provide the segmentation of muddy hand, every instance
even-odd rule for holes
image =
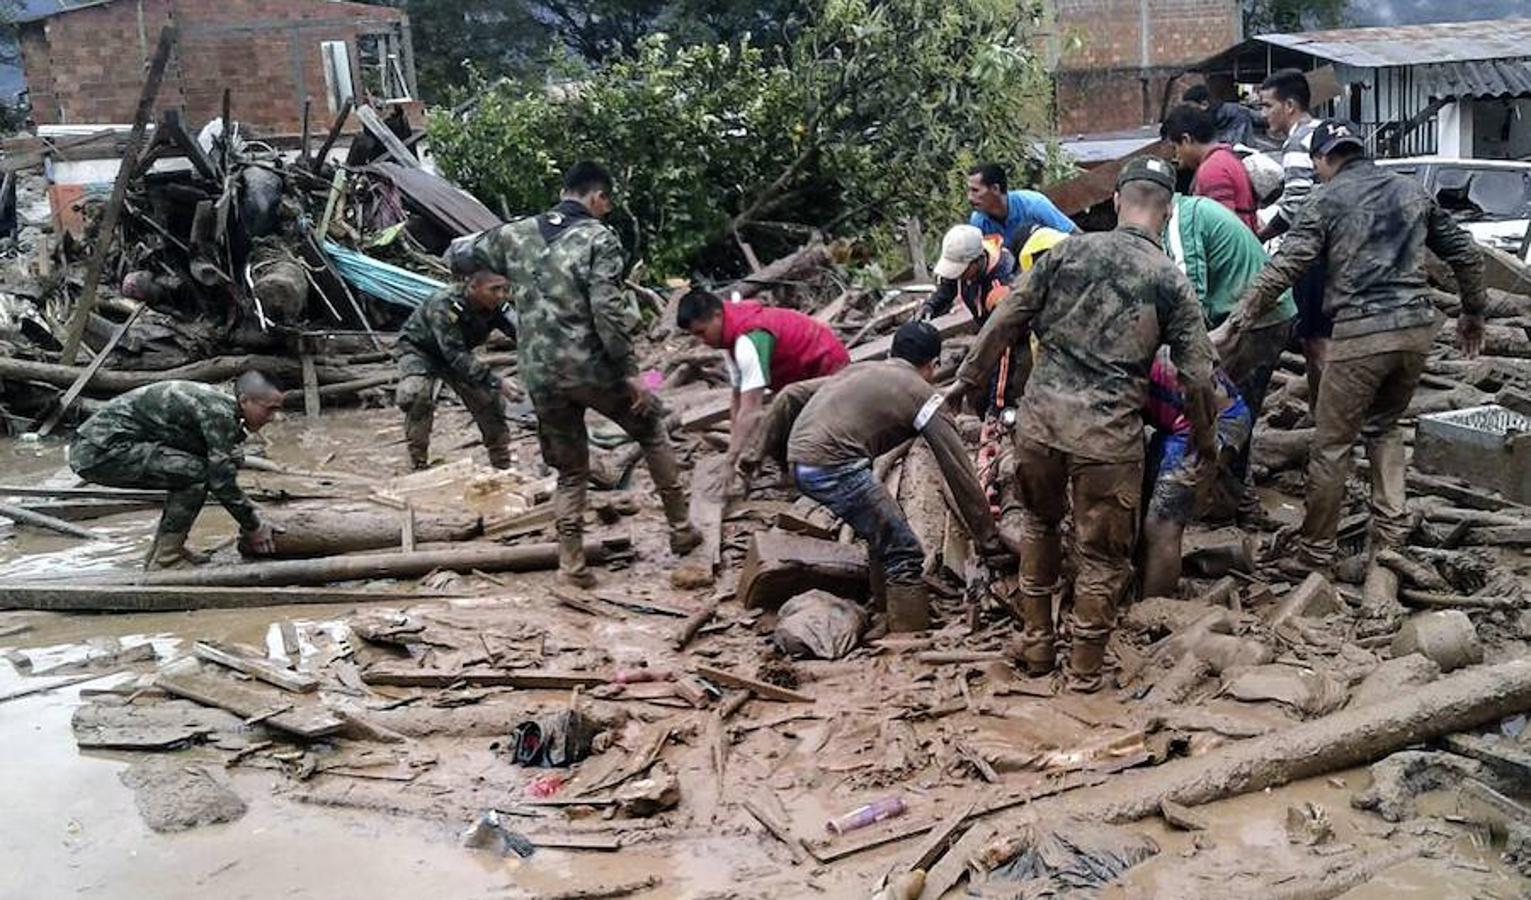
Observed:
[[[628,384],[632,395],[631,404],[633,411],[640,414],[647,414],[652,408],[656,399],[639,377],[629,379]]]
[[[271,555],[275,549],[275,530],[271,525],[263,523],[253,530],[245,533],[245,543],[254,555]]]
[[[1459,348],[1467,358],[1475,358],[1481,353],[1485,331],[1484,319],[1481,315],[1463,314],[1457,318],[1457,336]]]

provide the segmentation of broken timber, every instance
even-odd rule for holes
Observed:
[[[814,698],[782,687],[742,676],[706,665],[697,665],[693,668],[697,675],[721,685],[752,691],[760,698],[784,702],[815,703]]]
[[[267,660],[235,652],[231,649],[209,642],[197,642],[193,648],[193,653],[200,659],[224,666],[285,690],[298,693],[314,692],[318,687],[318,679],[310,674],[298,672],[275,665]]]
[[[304,560],[283,560],[185,570],[167,570],[148,573],[138,582],[146,585],[215,587],[307,585],[375,578],[416,578],[440,568],[469,574],[474,568],[486,571],[532,571],[556,568],[558,561],[557,544],[547,543],[507,547],[496,545],[418,551],[410,553],[367,554]],[[586,541],[586,555],[592,562],[598,563],[617,551],[625,550],[629,545],[627,538],[612,538],[602,541]],[[122,584],[127,582],[115,580],[103,583]]]
[[[89,530],[54,517],[30,509],[0,502],[0,515],[18,523],[51,530],[68,536],[91,540],[96,540],[100,537]]]
[[[252,608],[267,606],[384,601],[404,602],[445,598],[451,595],[428,593],[390,593],[329,588],[261,588],[104,585],[69,583],[21,583],[0,585],[0,609],[22,609],[64,612],[155,612],[203,609]]]
[[[562,673],[517,673],[498,671],[448,671],[414,670],[410,671],[368,671],[361,674],[362,682],[368,685],[427,688],[443,688],[455,685],[474,687],[508,687],[524,690],[563,690],[604,685],[610,682],[608,677]]]
[[[321,706],[293,706],[286,696],[273,690],[255,687],[193,669],[177,670],[160,671],[155,680],[156,685],[169,693],[207,705],[224,709],[246,719],[260,718],[266,725],[309,739],[315,739],[336,733],[344,727],[345,722]]]

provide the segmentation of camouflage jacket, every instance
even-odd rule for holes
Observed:
[[[1212,422],[1211,376],[1214,358],[1196,292],[1151,235],[1130,225],[1111,232],[1074,235],[1050,251],[991,315],[960,367],[957,378],[968,393],[981,392],[1003,351],[1023,336],[1029,324],[1039,343],[1038,357],[1018,410],[1018,429],[1032,440],[1072,455],[1104,462],[1128,462],[1143,458],[1143,408],[1147,400],[1151,365],[1160,344],[1168,345],[1186,391],[1192,427],[1204,435]]]
[[[1241,323],[1257,322],[1308,267],[1322,257],[1327,263],[1323,310],[1334,320],[1333,338],[1339,340],[1430,325],[1437,321],[1425,269],[1426,249],[1433,251],[1455,271],[1464,311],[1479,314],[1486,304],[1482,258],[1472,238],[1413,178],[1378,168],[1368,158],[1350,161],[1330,182],[1313,193],[1274,255],[1245,292],[1238,315]]]
[[[237,466],[243,455],[240,446],[247,436],[236,399],[210,385],[186,381],[167,381],[138,388],[115,398],[83,424],[77,431],[76,441],[86,441],[104,449],[132,443],[152,443],[207,459],[209,493],[217,499],[245,531],[254,530],[260,523],[255,507],[237,483]]]
[[[472,242],[472,253],[482,264],[507,276],[518,320],[519,375],[532,394],[578,387],[613,388],[638,372],[632,337],[641,325],[638,305],[621,291],[624,257],[620,239],[576,201],[564,201],[552,210],[481,233]]]
[[[472,348],[482,344],[496,328],[509,336],[517,333],[508,304],[493,313],[484,313],[466,300],[461,284],[438,291],[421,304],[407,319],[400,331],[400,370],[403,375],[449,376],[466,383],[497,391],[500,380],[485,363],[472,353]]]

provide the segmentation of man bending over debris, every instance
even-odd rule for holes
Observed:
[[[1128,163],[1118,178],[1116,198],[1119,224],[1114,232],[1076,235],[1052,248],[989,319],[959,370],[952,397],[981,395],[1000,356],[1031,328],[1039,343],[1038,359],[1021,401],[1013,437],[1023,516],[1020,580],[1022,616],[1021,654],[1031,674],[1048,674],[1055,666],[1052,600],[1061,571],[1060,523],[1069,507],[1064,490],[1071,490],[1077,569],[1070,626],[1073,641],[1069,661],[1070,682],[1079,691],[1101,688],[1104,657],[1119,603],[1131,582],[1144,468],[1143,417],[1151,362],[1161,344],[1168,344],[1184,388],[1193,446],[1204,463],[1215,458],[1211,380],[1213,356],[1195,291],[1160,248],[1159,235],[1170,213],[1175,174],[1169,162],[1139,157]]]
[[[1374,166],[1352,126],[1328,119],[1312,130],[1311,161],[1323,185],[1302,208],[1281,246],[1255,280],[1217,336],[1221,345],[1273,309],[1281,293],[1316,262],[1325,266],[1324,312],[1333,322],[1333,333],[1317,398],[1315,431],[1308,466],[1305,511],[1296,558],[1282,559],[1282,570],[1297,576],[1333,563],[1353,444],[1358,436],[1364,437],[1371,466],[1372,550],[1402,544],[1407,532],[1405,445],[1399,420],[1412,399],[1439,325],[1425,270],[1427,248],[1447,263],[1455,274],[1463,308],[1457,320],[1457,338],[1466,355],[1476,356],[1483,340],[1485,296],[1482,259],[1472,237],[1414,179]]]
[[[208,385],[187,381],[168,381],[141,387],[113,399],[79,428],[69,452],[69,465],[83,480],[111,487],[168,490],[168,494],[148,562],[162,567],[181,562],[205,563],[207,556],[192,552],[185,544],[190,529],[210,492],[239,523],[244,548],[257,555],[269,554],[273,548],[272,528],[260,521],[256,508],[236,482],[236,468],[242,453],[238,445],[272,419],[283,403],[282,394],[261,373],[250,371],[237,379],[235,397]]]
[[[744,301],[726,303],[709,291],[694,288],[679,300],[676,325],[709,346],[729,351],[726,357],[733,389],[730,413],[730,436],[727,457],[729,469],[746,477],[748,472],[740,472],[742,462],[753,459],[754,454],[745,452],[752,448],[761,422],[765,390],[779,391],[791,384],[836,373],[849,364],[849,354],[838,337],[826,324],[800,312]]]
[[[1177,597],[1182,561],[1182,541],[1185,527],[1196,511],[1202,487],[1197,456],[1190,449],[1190,421],[1187,415],[1186,399],[1167,348],[1161,347],[1152,365],[1146,415],[1154,430],[1148,453],[1147,507],[1144,522],[1142,595]],[[1217,413],[1216,434],[1219,462],[1237,456],[1247,447],[1253,426],[1251,411],[1228,375],[1220,369],[1213,374]]]
[[[675,454],[663,426],[661,405],[640,380],[632,338],[641,323],[636,303],[622,292],[624,260],[620,239],[600,221],[612,211],[613,180],[604,167],[592,162],[579,162],[565,174],[561,202],[551,210],[482,233],[464,242],[478,264],[506,276],[517,315],[519,371],[537,413],[539,439],[544,459],[559,473],[553,501],[560,548],[560,578],[579,587],[592,588],[597,581],[586,565],[582,534],[590,463],[585,411],[591,408],[613,421],[640,444],[670,525],[670,548],[678,556],[689,552],[702,543],[701,533],[689,523],[689,499],[680,482]]]
[[[963,522],[985,560],[1006,559],[1010,554],[1001,539],[959,433],[943,406],[944,399],[931,385],[943,340],[930,323],[917,321],[903,324],[894,335],[890,360],[865,362],[852,366],[833,378],[801,383],[787,389],[778,401],[801,409],[791,430],[787,454],[798,488],[841,518],[868,544],[871,561],[885,574],[889,631],[919,631],[929,625],[929,595],[923,580],[924,552],[895,500],[872,474],[872,460],[910,438],[923,437],[931,449]]]
[[[400,331],[399,385],[396,390],[396,403],[405,415],[405,433],[412,467],[418,471],[429,466],[429,448],[438,383],[444,379],[460,397],[478,425],[492,465],[500,469],[510,468],[509,431],[498,400],[515,396],[512,382],[496,375],[471,351],[497,329],[507,335],[515,335],[514,315],[507,300],[507,282],[505,276],[481,267],[471,273],[460,270],[474,266],[468,254],[457,254],[451,261],[458,275],[467,275],[466,281],[436,292],[410,314]]]

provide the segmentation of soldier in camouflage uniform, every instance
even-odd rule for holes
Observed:
[[[670,525],[670,547],[677,554],[685,554],[701,543],[701,535],[689,522],[687,493],[681,486],[674,452],[664,429],[659,401],[640,382],[632,337],[641,324],[636,303],[622,292],[624,261],[620,239],[600,221],[611,211],[611,177],[601,166],[583,161],[567,172],[560,204],[545,213],[513,222],[454,244],[453,268],[485,267],[507,276],[518,319],[519,372],[537,412],[540,443],[545,460],[559,473],[554,500],[560,547],[560,576],[581,587],[594,586],[595,576],[587,569],[582,541],[589,461],[586,409],[594,409],[620,426],[640,444]]]
[[[513,398],[513,383],[494,374],[472,351],[496,329],[507,335],[515,335],[514,314],[508,302],[506,277],[486,269],[471,274],[464,283],[449,287],[431,296],[407,318],[400,332],[400,381],[395,394],[397,406],[405,412],[405,433],[412,465],[417,470],[427,467],[438,380],[445,380],[455,391],[478,424],[492,465],[503,470],[510,467],[509,431],[499,403],[501,397]]]
[[[982,396],[1000,356],[1022,339],[1029,324],[1039,343],[1039,355],[1021,401],[1014,435],[1017,476],[1023,508],[1020,569],[1021,654],[1030,673],[1045,674],[1056,666],[1052,602],[1061,572],[1060,524],[1067,508],[1062,486],[1070,485],[1077,561],[1070,625],[1069,681],[1074,688],[1087,691],[1101,687],[1103,660],[1119,602],[1131,584],[1143,480],[1144,448],[1142,411],[1147,397],[1150,366],[1160,345],[1167,343],[1183,384],[1194,446],[1203,460],[1215,461],[1211,378],[1213,357],[1195,290],[1160,248],[1158,237],[1169,214],[1175,171],[1158,158],[1137,158],[1119,176],[1116,201],[1120,223],[1114,232],[1076,235],[1052,248],[988,320],[959,370],[952,396]]]
[[[1316,421],[1307,474],[1305,512],[1296,557],[1281,560],[1281,569],[1294,576],[1332,564],[1355,440],[1363,437],[1371,467],[1372,548],[1403,545],[1409,525],[1406,503],[1406,449],[1399,420],[1409,406],[1440,324],[1425,270],[1426,251],[1432,251],[1453,269],[1461,300],[1456,336],[1467,356],[1477,355],[1483,337],[1486,300],[1482,257],[1471,236],[1414,179],[1373,165],[1357,132],[1346,123],[1326,119],[1311,131],[1311,161],[1323,184],[1301,208],[1280,247],[1246,291],[1238,308],[1213,335],[1223,347],[1273,309],[1284,290],[1315,265],[1324,267],[1323,312],[1333,325],[1314,411]]]
[[[240,525],[243,546],[259,556],[272,551],[272,529],[260,521],[256,508],[236,482],[236,468],[242,454],[239,445],[273,418],[282,405],[282,394],[257,372],[247,372],[236,383],[236,397],[210,386],[188,381],[167,381],[139,388],[115,398],[80,427],[69,452],[69,465],[83,480],[111,487],[168,490],[150,562],[163,567],[182,561],[204,562],[206,558],[185,548],[186,537],[210,492]]]

